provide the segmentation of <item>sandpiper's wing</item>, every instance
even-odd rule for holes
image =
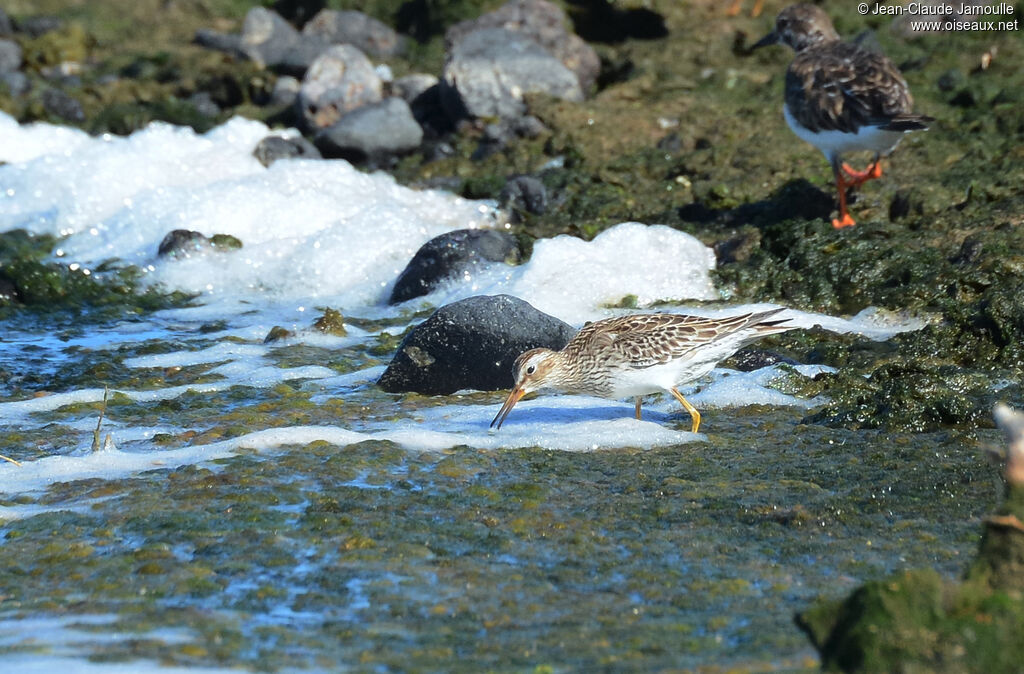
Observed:
[[[765,335],[790,329],[784,319],[768,320],[784,309],[780,308],[764,312],[755,312],[720,318],[710,318],[677,314],[641,314],[603,320],[587,324],[567,346],[566,351],[577,350],[591,352],[607,349],[618,355],[622,362],[632,368],[645,368],[683,357],[694,350],[751,327],[749,341]]]
[[[855,134],[863,125],[905,131],[927,128],[928,117],[912,114],[913,101],[907,83],[895,65],[885,56],[851,43],[834,42],[799,52],[786,72],[785,100],[791,114],[802,126],[815,133],[829,130]]]

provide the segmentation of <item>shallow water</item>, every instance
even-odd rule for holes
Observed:
[[[710,315],[767,306],[727,307],[699,303],[718,298],[708,273],[715,257],[697,239],[671,229],[623,222],[590,242],[564,236],[539,242],[529,263],[454,281],[431,295],[392,309],[381,304],[398,272],[420,243],[451,228],[504,225],[491,204],[402,188],[385,174],[364,175],[343,162],[284,161],[264,170],[249,154],[267,128],[238,119],[204,136],[158,124],[127,139],[88,139],[51,127],[13,128],[0,116],[10,164],[1,167],[0,226],[63,235],[60,260],[92,269],[112,256],[145,268],[150,282],[199,294],[193,305],[115,322],[83,319],[79,325],[12,324],[0,344],[0,367],[10,374],[0,392],[0,453],[23,464],[0,463],[0,621],[10,627],[0,645],[0,662],[20,668],[44,661],[52,668],[106,661],[278,670],[532,668],[550,666],[553,670],[691,668],[712,664],[754,670],[811,668],[816,659],[791,617],[817,595],[842,595],[861,581],[920,564],[956,575],[977,543],[978,517],[998,501],[999,476],[978,458],[983,444],[973,433],[891,434],[837,430],[799,423],[820,400],[799,395],[820,366],[772,367],[745,374],[724,368],[683,391],[705,413],[701,434],[688,433],[690,419],[670,398],[650,397],[642,422],[632,418],[632,402],[549,396],[520,402],[499,432],[487,428],[503,395],[468,391],[449,397],[385,394],[373,386],[401,333],[433,307],[472,294],[508,292],[575,324],[622,311],[609,308],[632,294],[639,305]],[[157,261],[154,250],[165,232],[179,226],[240,237],[242,251]],[[790,311],[793,322],[882,339],[924,323],[868,310],[850,320]],[[310,327],[326,306],[346,315],[347,335],[327,336]],[[267,345],[263,339],[275,324],[294,334]],[[613,262],[625,273],[596,274]]]

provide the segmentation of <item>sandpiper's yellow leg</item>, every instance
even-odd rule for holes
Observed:
[[[641,397],[637,396],[635,399],[635,415],[637,420],[641,420]]]
[[[696,433],[698,431],[701,419],[701,416],[697,409],[692,406],[674,387],[670,391],[690,414],[692,419],[692,432]]]

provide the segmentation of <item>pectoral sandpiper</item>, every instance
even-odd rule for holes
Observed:
[[[932,118],[912,113],[913,103],[907,83],[898,69],[889,59],[858,44],[841,42],[828,15],[814,4],[802,3],[789,6],[778,15],[774,31],[752,46],[757,48],[782,42],[797,53],[786,73],[783,111],[786,122],[797,136],[818,148],[830,163],[839,195],[839,217],[832,221],[833,227],[840,228],[856,224],[847,209],[847,190],[882,175],[879,157],[889,154],[907,132],[926,129]],[[855,151],[873,151],[875,158],[865,171],[857,171],[842,162],[842,154]]]
[[[718,318],[709,318],[676,314],[639,314],[601,320],[587,324],[559,351],[540,348],[527,351],[519,356],[514,365],[515,385],[491,424],[500,428],[513,407],[526,393],[548,389],[615,399],[634,397],[636,418],[641,419],[641,396],[662,391],[670,392],[692,416],[692,432],[698,432],[701,415],[677,390],[678,386],[695,380],[710,372],[718,363],[746,345],[764,336],[793,329],[784,319],[773,318],[784,308]]]

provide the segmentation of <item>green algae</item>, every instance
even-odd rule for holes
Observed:
[[[125,479],[76,481],[52,486],[39,501],[53,507],[91,502],[83,514],[60,511],[7,522],[0,529],[0,590],[7,613],[115,614],[117,622],[101,632],[124,632],[129,638],[90,645],[92,657],[104,662],[142,656],[176,664],[243,666],[263,670],[362,659],[388,667],[441,668],[472,671],[492,666],[594,668],[616,663],[633,668],[689,668],[712,661],[750,669],[809,665],[800,636],[788,627],[788,614],[814,594],[851,586],[855,579],[890,571],[897,557],[952,570],[977,542],[975,521],[991,500],[994,474],[963,449],[964,436],[936,434],[891,435],[892,451],[851,453],[853,433],[796,425],[793,412],[717,410],[710,443],[643,451],[623,450],[581,454],[530,449],[491,451],[457,447],[441,454],[412,453],[380,440],[340,448],[323,442],[278,450],[271,456],[244,454],[207,465],[166,468]],[[185,628],[189,634],[183,645],[140,637],[156,628]],[[267,622],[254,617],[295,611],[294,618]],[[926,461],[939,464],[931,471],[899,470]],[[760,449],[750,447],[751,432],[761,436]]]

